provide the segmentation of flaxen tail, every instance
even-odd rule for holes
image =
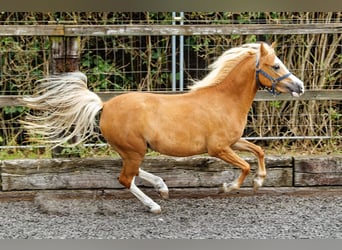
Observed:
[[[103,107],[103,103],[98,95],[87,89],[87,78],[82,72],[74,72],[46,78],[39,80],[34,94],[23,98],[24,104],[34,110],[32,114],[28,114],[26,118],[22,123],[31,136],[36,141],[44,143],[52,144],[52,147],[62,146],[76,136],[79,138],[76,142],[67,146],[74,146],[84,141],[93,133],[96,126],[96,117],[98,113]]]

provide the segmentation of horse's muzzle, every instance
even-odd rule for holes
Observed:
[[[304,85],[302,81],[298,80],[294,82],[291,82],[293,83],[287,85],[288,90],[291,94],[294,97],[298,97],[304,93]]]

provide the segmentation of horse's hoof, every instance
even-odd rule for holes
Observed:
[[[231,183],[228,183],[230,184],[225,183],[224,182],[222,186],[219,190],[219,193],[227,193],[233,191],[231,190],[235,190],[239,188],[235,182]]]
[[[169,192],[167,191],[160,191],[159,193],[162,198],[165,199],[169,199]]]
[[[260,188],[263,184],[264,179],[260,177],[255,177],[257,178],[254,178],[253,182],[253,186],[254,192],[257,192],[259,190],[259,186]]]
[[[156,214],[160,214],[161,213],[161,209],[159,205],[157,208],[157,205],[156,207],[152,207],[150,210],[151,213]]]
[[[228,187],[227,189],[228,184],[226,183],[222,183],[224,184],[220,187],[219,188],[218,192],[219,194],[224,193],[230,192],[229,191]]]

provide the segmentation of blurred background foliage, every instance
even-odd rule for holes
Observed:
[[[227,49],[249,42],[263,41],[270,43],[277,41],[276,53],[294,74],[304,81],[306,89],[317,90],[330,89],[342,89],[342,55],[341,34],[261,35],[233,35],[196,35],[184,37],[184,64],[185,88],[194,79],[200,79],[208,73],[208,65]],[[89,88],[94,91],[143,90],[165,91],[171,89],[172,45],[172,36],[81,36],[80,70],[87,75]],[[342,133],[341,110],[341,101],[280,101],[255,102],[251,110],[244,136],[262,137],[275,136],[291,137],[300,135],[311,136],[321,136],[326,135],[340,137]],[[22,95],[31,93],[35,81],[51,73],[51,40],[46,36],[0,36],[0,87],[1,95]],[[47,13],[25,12],[0,12],[0,25],[49,25],[53,24],[108,25],[120,25],[173,24],[172,12],[127,12],[116,13],[110,12],[53,12]],[[328,23],[341,22],[342,12],[246,12],[242,13],[222,12],[184,12],[184,25],[240,24],[279,24]],[[16,120],[22,119],[27,109],[20,106],[7,106],[0,109],[0,146],[14,146],[27,144],[24,132]],[[341,146],[340,139],[333,140],[270,140],[257,142],[266,146],[284,148],[292,147],[295,149],[300,147],[304,150],[325,149],[336,151]]]

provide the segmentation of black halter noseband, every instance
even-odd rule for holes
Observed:
[[[260,68],[258,68],[259,66],[259,61],[257,58],[256,69],[256,82],[258,86],[259,87],[260,87],[267,90],[267,91],[273,95],[279,95],[280,93],[275,90],[276,84],[284,79],[288,78],[292,73],[290,73],[290,72],[284,75],[277,78],[274,78],[268,74]],[[272,82],[272,87],[270,90],[270,88],[263,85],[261,83],[259,80],[259,73],[260,73]]]

